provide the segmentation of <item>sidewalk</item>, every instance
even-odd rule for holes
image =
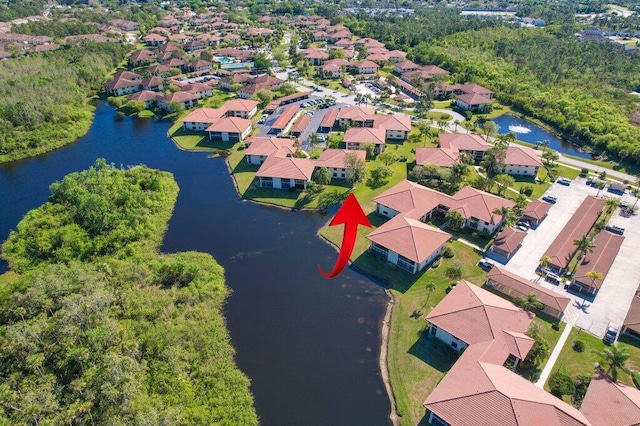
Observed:
[[[567,340],[570,333],[573,328],[571,324],[567,324],[564,329],[545,366],[540,375],[539,380],[535,383],[537,387],[543,388],[545,383],[547,380],[565,343]]]

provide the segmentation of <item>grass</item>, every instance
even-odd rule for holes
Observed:
[[[548,189],[551,185],[551,183],[545,181],[545,182],[536,181],[533,177],[518,177],[514,176],[516,182],[510,187],[519,192],[523,188],[529,186],[533,187],[533,193],[527,198],[532,199],[537,199],[541,197]],[[546,176],[546,170],[543,168],[541,168],[537,176]]]
[[[440,120],[446,120],[448,121],[452,119],[452,116],[449,114],[438,112],[428,112],[426,116],[427,119]]]
[[[574,379],[579,375],[583,375],[592,376],[594,372],[594,364],[601,361],[600,357],[593,351],[601,351],[608,347],[602,340],[587,333],[583,333],[580,329],[574,328],[571,332],[554,367],[553,372],[561,371],[568,375]],[[637,341],[624,337],[618,342],[618,348],[626,348],[631,355],[626,365],[632,369],[636,370],[640,370],[640,343]],[[632,376],[620,370],[618,380],[633,387]],[[585,349],[581,352],[576,352],[573,348],[573,342],[577,340],[583,341]],[[549,388],[545,383],[545,388]]]

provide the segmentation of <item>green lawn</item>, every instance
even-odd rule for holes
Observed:
[[[553,369],[553,372],[560,371],[575,379],[579,374],[591,376],[594,372],[594,363],[601,362],[600,357],[593,351],[602,351],[607,347],[601,339],[582,331],[575,327],[571,332]],[[625,348],[632,354],[627,362],[627,366],[635,370],[640,370],[640,346],[639,342],[632,339],[623,338],[618,343],[618,348]],[[620,371],[618,377],[619,381],[631,386],[634,386],[630,375]],[[585,348],[583,352],[576,352],[573,348],[573,342],[577,340],[583,341]]]
[[[529,186],[533,187],[533,192],[528,198],[533,200],[541,197],[547,190],[551,186],[551,182],[541,182],[529,177],[515,177],[516,180],[512,188],[519,192],[521,188]],[[538,175],[540,177],[546,176],[546,171],[543,167],[539,172]]]

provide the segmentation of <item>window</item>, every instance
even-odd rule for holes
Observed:
[[[415,262],[401,255],[398,255],[397,265],[401,268],[411,273],[414,273],[415,267]]]
[[[457,342],[453,341],[452,341],[450,345],[451,345],[452,348],[456,349],[458,346]]]
[[[260,179],[262,188],[263,187],[270,188],[273,188],[273,179],[270,177],[261,177]]]
[[[388,254],[388,250],[387,248],[374,243],[372,243],[371,247],[376,255],[383,257],[385,259],[387,259]]]

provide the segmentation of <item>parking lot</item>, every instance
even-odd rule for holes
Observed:
[[[609,223],[625,228],[624,234],[625,240],[601,288],[595,298],[590,298],[575,292],[565,290],[563,285],[555,285],[538,278],[535,272],[541,258],[547,249],[587,196],[597,194],[598,190],[585,184],[585,179],[577,178],[568,186],[555,183],[546,193],[557,197],[557,203],[551,207],[548,216],[536,230],[530,230],[520,249],[507,264],[506,268],[519,275],[537,282],[544,287],[572,298],[573,301],[566,310],[564,319],[567,323],[572,324],[597,336],[602,337],[609,322],[622,324],[640,281],[640,262],[637,262],[637,249],[640,245],[639,215],[623,217],[619,208],[615,212]],[[636,199],[629,194],[619,195],[601,191],[600,196],[621,199],[632,206]]]

